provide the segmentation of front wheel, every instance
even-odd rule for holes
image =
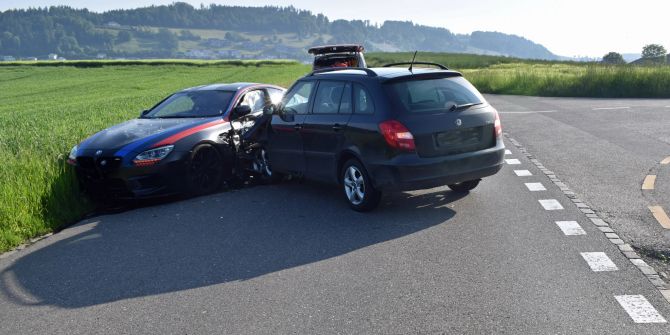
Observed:
[[[464,182],[453,184],[449,184],[448,187],[455,192],[464,193],[468,192],[473,189],[476,188],[481,180],[477,178],[477,180],[464,181]]]
[[[188,191],[191,195],[202,195],[211,193],[217,190],[221,184],[223,177],[223,172],[224,166],[220,153],[211,145],[207,144],[203,144],[195,147],[192,151],[190,158],[187,177]]]
[[[272,169],[267,151],[265,147],[260,147],[256,152],[254,159],[252,163],[252,168],[255,173],[260,176],[260,180],[264,183],[268,184],[277,183],[283,179],[283,175],[274,171]]]
[[[373,187],[367,172],[361,163],[355,159],[351,159],[344,164],[341,173],[341,178],[343,191],[345,198],[352,209],[362,212],[369,211],[377,207],[381,199],[381,192]]]

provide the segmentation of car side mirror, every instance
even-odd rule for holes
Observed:
[[[263,108],[263,115],[272,115],[276,114],[278,109],[276,105],[272,104],[271,104]]]
[[[230,119],[233,120],[240,118],[247,115],[251,113],[251,107],[246,105],[242,105],[234,108],[231,112]]]
[[[142,112],[141,110],[140,117],[143,117],[147,115],[150,111],[151,110],[146,109],[148,110],[144,110]]]

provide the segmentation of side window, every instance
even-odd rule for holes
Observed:
[[[239,105],[244,106],[249,106],[252,113],[261,112],[266,104],[266,99],[265,92],[261,90],[255,90],[249,92],[245,94],[241,101]]]
[[[267,91],[268,91],[270,100],[272,104],[277,105],[280,103],[283,97],[284,93],[282,90],[272,88],[268,88]]]
[[[339,111],[340,114],[351,114],[353,110],[352,101],[352,87],[351,83],[347,83],[345,86],[340,104]]]
[[[315,114],[337,114],[340,106],[345,84],[344,82],[328,81],[321,81],[317,90],[313,112]]]
[[[286,94],[282,100],[283,112],[289,114],[305,114],[308,112],[308,108],[312,91],[314,87],[315,83],[314,81],[304,81],[306,82],[301,82],[294,86],[292,90]]]
[[[358,114],[374,114],[375,110],[371,95],[369,93],[364,87],[358,84],[355,84],[354,89],[355,113]]]

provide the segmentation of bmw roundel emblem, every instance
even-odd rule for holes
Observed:
[[[102,160],[100,163],[101,166],[106,166],[107,165],[107,161],[106,160]]]
[[[97,150],[95,153],[96,156],[100,156],[102,154],[102,150]]]
[[[455,123],[457,127],[463,126],[462,125],[462,120],[460,119],[456,119]]]

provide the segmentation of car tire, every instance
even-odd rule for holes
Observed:
[[[371,211],[379,205],[381,198],[381,192],[373,186],[369,175],[363,165],[357,159],[349,159],[342,167],[340,174],[341,185],[344,197],[351,208],[356,211],[362,212]]]
[[[216,148],[209,144],[202,144],[193,148],[190,154],[187,175],[188,194],[196,196],[209,194],[219,189],[223,179],[224,167],[223,161],[221,156]]]
[[[283,179],[284,175],[280,173],[273,171],[271,165],[266,147],[260,147],[256,152],[252,164],[252,168],[259,178],[262,183],[267,184],[272,184],[280,182]]]
[[[478,184],[482,180],[478,179],[476,180],[464,181],[464,182],[453,184],[449,184],[448,187],[452,190],[459,193],[465,193],[470,191],[478,186]]]

